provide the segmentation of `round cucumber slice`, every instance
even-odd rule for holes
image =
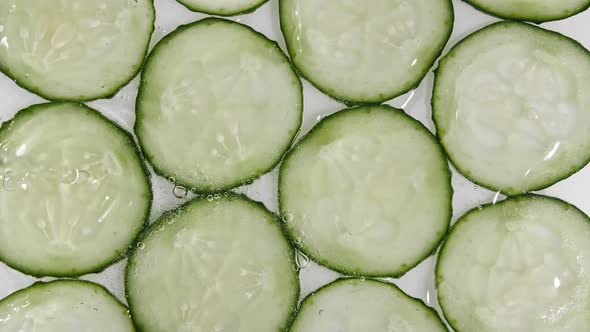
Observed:
[[[560,34],[523,23],[513,22],[499,22],[472,34],[457,45],[442,59],[436,76],[432,101],[434,121],[437,127],[440,140],[452,162],[461,173],[479,185],[511,195],[543,189],[571,175],[586,165],[590,159],[590,93],[590,53],[578,43]]]
[[[186,7],[191,10],[213,15],[224,16],[231,16],[248,13],[254,11],[269,0],[179,0],[177,1]]]
[[[146,62],[137,99],[137,119],[135,129],[145,154],[160,175],[174,178],[176,182],[200,192],[213,192],[226,190],[248,182],[272,169],[290,146],[301,124],[303,99],[301,82],[277,44],[248,27],[232,21],[215,18],[208,18],[179,28],[164,38],[155,48]]]
[[[230,194],[213,200],[196,199],[165,215],[145,233],[130,258],[125,277],[127,297],[134,320],[139,330],[147,332],[191,331],[246,332],[252,331],[265,332],[284,331],[297,305],[299,293],[299,282],[294,262],[294,253],[283,233],[277,218],[260,204],[241,196]]]
[[[303,301],[290,329],[291,332],[346,331],[410,331],[447,332],[448,330],[435,311],[424,304],[421,300],[410,297],[394,285],[376,280],[346,279],[339,279],[310,295]]]
[[[152,0],[103,0],[99,1],[39,0],[5,0],[0,3],[0,70],[15,81],[18,85],[49,100],[68,100],[73,101],[90,100],[112,96],[135,76],[142,66],[154,28],[155,13]]]
[[[370,276],[401,276],[433,252],[447,232],[450,223],[452,192],[449,167],[444,154],[433,135],[420,123],[401,111],[388,106],[369,106],[344,110],[323,119],[286,157],[280,169],[279,182],[279,203],[288,232],[301,249],[316,261],[344,274]]]
[[[348,104],[379,103],[403,94],[417,86],[440,55],[450,36],[454,20],[453,6],[451,0],[401,0],[353,1],[331,0],[322,1],[312,0],[279,0],[280,23],[291,58],[298,71],[317,88],[332,97]]]
[[[29,287],[14,293],[0,301],[0,331],[35,332],[50,331],[69,332],[92,331],[127,332],[135,332],[133,322],[129,316],[127,308],[103,287],[97,284],[85,281],[63,280],[48,282],[38,282]]]
[[[148,217],[152,197],[149,176],[131,135],[95,111],[81,104],[73,103],[50,103],[32,106],[19,112],[11,121],[2,125],[0,135],[0,260],[14,268],[33,276],[75,276],[99,271],[123,257],[131,242],[138,236]]]
[[[520,20],[540,23],[558,20],[573,16],[589,8],[590,6],[590,0],[563,0],[561,1],[547,0],[463,0],[480,10],[499,17],[511,20]]]
[[[540,332],[573,331],[585,331],[590,324],[590,276],[587,272],[590,268],[590,220],[584,213],[564,201],[544,196],[526,195],[508,199],[495,205],[487,205],[470,211],[457,222],[441,249],[436,274],[439,301],[447,319],[456,331],[536,331]]]

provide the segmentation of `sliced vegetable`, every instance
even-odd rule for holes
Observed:
[[[283,233],[277,218],[265,209],[263,204],[232,194],[212,200],[197,199],[165,215],[146,232],[131,257],[126,272],[126,289],[131,312],[139,330],[147,332],[190,331],[244,332],[269,332],[284,331],[295,309],[299,294],[298,278],[294,263],[294,253]]]
[[[395,0],[347,1],[337,0],[280,0],[279,5],[281,26],[292,61],[302,75],[319,89],[334,98],[351,104],[368,103],[379,103],[403,94],[416,87],[432,66],[442,51],[451,34],[454,18],[451,0],[415,0],[411,1]]]
[[[280,169],[279,190],[280,205],[286,228],[296,244],[316,261],[345,274],[369,276],[398,276],[405,273],[433,252],[447,232],[450,223],[452,192],[449,169],[445,156],[433,135],[420,123],[399,110],[386,106],[368,106],[341,111],[322,120],[286,157]]]
[[[577,14],[589,8],[590,6],[590,0],[565,0],[561,1],[547,0],[537,0],[533,1],[529,0],[463,0],[475,7],[490,14],[507,19],[528,21],[538,23],[563,19]]]
[[[0,70],[21,86],[49,100],[89,100],[108,97],[113,95],[133,78],[141,68],[154,27],[155,14],[152,0],[103,0],[99,1],[41,0],[5,0],[0,3]]]
[[[191,10],[205,13],[213,15],[226,16],[230,16],[252,12],[269,0],[177,0],[182,4]]]
[[[575,41],[555,32],[545,30],[528,24],[513,22],[499,22],[472,34],[457,45],[441,61],[436,77],[433,96],[433,115],[439,137],[449,157],[460,172],[473,181],[485,187],[511,195],[543,189],[571,175],[586,165],[590,159],[590,93],[590,52]]]
[[[435,311],[424,304],[421,300],[410,297],[394,285],[374,280],[348,279],[339,279],[310,295],[303,302],[289,332],[303,332],[334,331],[350,332],[373,331],[412,331],[444,332],[448,330]]]
[[[587,309],[590,305],[590,277],[587,272],[590,267],[590,220],[584,213],[566,202],[545,196],[528,195],[511,198],[494,205],[490,204],[470,211],[457,222],[441,249],[436,272],[436,282],[438,289],[438,298],[448,322],[458,331],[531,331],[546,332],[586,330],[590,323],[590,314]]]
[[[300,126],[302,114],[302,89],[300,81],[277,44],[248,27],[232,21],[214,18],[208,18],[179,28],[161,41],[149,56],[144,70],[137,100],[137,120],[135,128],[144,152],[159,174],[174,178],[178,183],[201,192],[215,192],[238,186],[252,180],[273,168],[290,145]]]
[[[133,324],[126,307],[104,288],[97,284],[85,281],[71,280],[63,280],[48,282],[38,282],[27,288],[16,292],[0,301],[0,331],[33,332],[53,331],[66,332],[97,331],[122,332],[135,332]]]
[[[76,276],[101,270],[121,258],[142,229],[148,217],[152,197],[149,176],[131,135],[95,111],[81,104],[73,103],[49,103],[32,106],[19,112],[11,121],[2,125],[0,135],[0,260],[25,273],[37,276]]]

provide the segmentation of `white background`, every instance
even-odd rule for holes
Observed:
[[[412,296],[421,298],[439,311],[433,277],[435,258],[431,257],[400,279],[391,280]],[[138,82],[137,78],[111,99],[87,103],[127,129],[132,130],[135,118],[134,105]],[[173,0],[155,0],[157,19],[151,46],[179,25],[200,19],[206,15],[191,12]],[[556,196],[574,204],[590,214],[590,200],[588,187],[590,183],[590,166],[541,193]],[[429,73],[417,89],[388,103],[405,109],[407,113],[423,122],[427,127],[434,131],[431,115],[430,102],[433,74]],[[453,185],[455,192],[453,201],[454,221],[469,209],[502,197],[492,192],[477,187],[453,171]],[[6,76],[0,74],[0,122],[10,119],[18,110],[44,100],[20,88]],[[285,51],[284,42],[279,28],[278,11],[278,0],[271,0],[252,14],[231,18],[251,26],[279,43]],[[344,108],[341,104],[330,99],[304,81],[305,110],[302,131],[307,132],[322,117]],[[479,12],[459,0],[454,2],[456,16],[453,34],[445,52],[465,36],[497,19]],[[590,48],[590,10],[570,19],[541,25],[546,28],[558,31],[581,42],[586,48]],[[173,194],[174,185],[164,179],[154,175],[152,179],[155,198],[150,221],[154,220],[165,211],[182,203],[187,199],[178,199]],[[268,208],[276,212],[276,170],[258,179],[254,184],[238,189],[255,200],[263,201]],[[338,277],[338,274],[312,263],[301,270],[302,297]],[[101,283],[114,293],[118,298],[124,301],[123,269],[127,261],[122,261],[99,274],[83,276],[83,278]],[[36,279],[22,274],[0,263],[0,298],[33,283]]]

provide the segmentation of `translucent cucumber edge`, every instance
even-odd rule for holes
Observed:
[[[142,118],[141,103],[140,101],[144,93],[144,83],[146,74],[146,70],[142,71],[138,94],[136,100],[135,107],[136,119],[134,127],[134,131],[137,136],[139,144],[144,155],[151,165],[155,173],[168,179],[175,178],[175,184],[188,188],[195,188],[195,193],[204,194],[222,193],[241,186],[250,184],[263,175],[274,169],[281,161],[286,152],[288,151],[298,135],[303,119],[303,108],[304,100],[302,83],[297,73],[289,59],[281,49],[276,41],[269,39],[263,34],[255,30],[251,27],[228,19],[215,17],[208,17],[197,21],[180,26],[162,39],[158,43],[153,49],[145,61],[144,68],[157,58],[158,52],[160,48],[166,47],[168,42],[174,38],[177,34],[192,27],[202,24],[212,24],[218,22],[239,25],[271,45],[284,57],[285,63],[291,67],[293,76],[298,84],[300,109],[299,110],[299,119],[289,143],[282,147],[275,150],[280,151],[275,160],[262,170],[251,175],[243,176],[218,187],[213,187],[197,183],[193,183],[184,179],[181,175],[169,172],[166,166],[161,164],[157,157],[152,154],[143,142],[141,132],[138,128]]]
[[[143,229],[147,227],[150,213],[153,201],[153,197],[150,172],[131,133],[130,133],[113,121],[107,118],[98,111],[81,103],[75,102],[48,102],[30,106],[17,112],[12,119],[0,126],[0,137],[12,127],[13,123],[23,117],[34,116],[37,111],[44,111],[46,107],[56,105],[72,105],[80,108],[80,111],[93,116],[97,121],[101,121],[115,131],[121,134],[122,138],[126,140],[127,146],[129,146],[135,155],[128,155],[129,158],[135,158],[142,168],[148,195],[144,197],[147,205],[144,212],[143,221],[134,233],[134,236],[127,241],[127,245],[114,252],[112,256],[90,268],[71,271],[65,271],[58,269],[52,270],[27,267],[20,263],[10,261],[5,259],[4,255],[0,251],[0,261],[10,267],[27,275],[39,278],[44,277],[73,278],[92,273],[100,273],[110,266],[126,258],[131,246],[137,241]]]
[[[491,15],[498,18],[510,20],[521,21],[526,21],[538,24],[565,19],[574,16],[583,12],[590,8],[590,0],[587,0],[585,5],[570,11],[565,11],[564,13],[555,15],[528,15],[525,11],[518,13],[517,12],[510,14],[503,13],[500,11],[495,10],[489,6],[481,5],[476,4],[474,0],[461,0],[468,4],[477,10],[485,14]]]
[[[252,208],[257,209],[265,213],[276,223],[272,224],[279,228],[286,245],[291,249],[290,261],[293,271],[298,271],[295,261],[296,250],[293,243],[287,233],[284,226],[281,222],[279,216],[267,209],[265,205],[261,202],[253,200],[243,194],[231,192],[226,192],[219,200],[240,200],[249,204]],[[143,230],[138,238],[137,243],[141,242],[150,237],[155,230],[161,225],[166,223],[170,219],[184,212],[188,208],[197,204],[203,204],[214,203],[215,201],[210,201],[204,196],[200,196],[192,199],[174,209],[165,212],[154,222]],[[138,332],[144,332],[149,331],[149,327],[143,327],[141,322],[133,314],[133,297],[130,291],[129,283],[132,283],[131,270],[134,266],[134,258],[136,251],[141,250],[135,245],[129,254],[129,259],[124,271],[124,277],[125,295],[134,325]],[[293,303],[290,307],[290,313],[283,323],[280,331],[286,332],[290,323],[296,314],[301,291],[300,282],[300,276],[298,272],[295,272],[295,282],[293,288],[296,292]]]
[[[8,295],[4,298],[0,300],[0,306],[18,296],[26,295],[28,293],[37,289],[50,288],[57,285],[86,286],[96,291],[96,293],[110,300],[113,306],[119,308],[125,316],[129,317],[128,309],[116,296],[103,286],[97,283],[85,280],[73,279],[56,279],[58,280],[46,281],[37,281],[31,285],[22,289],[16,291]]]
[[[437,139],[423,124],[406,113],[402,109],[398,109],[388,105],[365,105],[344,109],[337,112],[324,118],[313,127],[285,156],[279,170],[278,181],[278,200],[279,210],[281,214],[281,222],[296,249],[306,254],[310,259],[319,264],[344,275],[356,277],[385,278],[399,278],[414,268],[427,258],[436,254],[440,244],[447,234],[450,227],[453,213],[452,200],[454,194],[454,190],[451,184],[451,180],[452,174],[444,151]],[[448,196],[446,200],[448,208],[448,215],[444,218],[447,230],[442,232],[438,239],[433,241],[431,249],[422,254],[417,257],[415,262],[406,266],[401,266],[398,269],[382,273],[366,273],[353,269],[348,266],[342,266],[335,264],[314,254],[304,243],[299,244],[294,240],[297,236],[286,221],[287,219],[288,210],[284,205],[283,193],[288,190],[283,182],[285,176],[285,172],[289,171],[290,166],[289,162],[291,157],[304,142],[314,133],[321,130],[325,121],[345,115],[349,112],[364,111],[370,110],[376,108],[380,108],[392,112],[399,112],[412,123],[413,123],[416,129],[428,135],[437,147],[444,166],[441,170],[441,175],[446,177],[448,185]]]
[[[435,284],[437,291],[437,297],[441,310],[446,321],[453,329],[456,332],[465,332],[457,328],[457,319],[452,318],[445,309],[446,304],[445,303],[446,298],[438,291],[442,279],[440,270],[440,266],[445,257],[448,242],[452,239],[454,232],[465,223],[469,222],[469,218],[474,215],[487,208],[498,207],[508,202],[517,201],[542,200],[560,205],[568,210],[572,209],[580,214],[580,218],[585,220],[585,222],[590,223],[590,217],[576,206],[566,201],[555,197],[537,194],[523,194],[521,195],[513,196],[496,203],[488,203],[471,209],[459,218],[456,223],[452,226],[450,231],[445,238],[441,246],[437,259],[435,270]]]
[[[412,297],[406,293],[395,284],[375,279],[366,279],[351,277],[340,277],[334,281],[321,287],[310,294],[302,301],[297,310],[297,313],[291,323],[289,329],[290,332],[298,321],[299,317],[299,313],[303,310],[306,305],[311,305],[315,299],[315,297],[323,293],[332,290],[330,289],[339,285],[352,282],[367,283],[374,283],[391,288],[392,293],[398,292],[403,297],[411,301],[424,309],[429,314],[431,319],[435,320],[439,323],[441,330],[448,331],[447,327],[435,309],[429,306],[421,299]]]
[[[440,86],[439,76],[445,71],[445,66],[447,59],[455,57],[465,43],[478,38],[480,33],[485,33],[489,30],[506,26],[516,26],[542,32],[567,42],[573,47],[578,49],[590,58],[590,51],[585,48],[582,44],[571,38],[554,31],[544,29],[527,23],[515,21],[500,21],[486,26],[472,33],[460,41],[440,60],[438,68],[434,70],[435,75],[431,102],[432,118],[436,128],[436,137],[445,151],[447,157],[455,169],[462,175],[475,184],[481,187],[510,196],[516,196],[545,189],[555,184],[572,176],[584,168],[590,161],[590,151],[586,153],[589,155],[583,162],[573,167],[568,171],[550,178],[545,177],[544,180],[529,188],[502,188],[491,183],[480,181],[467,170],[457,163],[451,151],[446,147],[444,142],[441,137],[441,133],[447,132],[444,127],[440,125],[441,122],[437,115],[445,111],[437,111],[437,100],[441,98],[437,91]]]
[[[255,4],[249,7],[239,8],[225,12],[221,11],[210,10],[206,9],[201,6],[193,5],[189,4],[189,0],[176,0],[190,11],[198,12],[210,15],[214,15],[224,17],[229,17],[239,15],[247,14],[251,13],[255,11],[260,7],[267,3],[270,0],[260,0]]]
[[[83,95],[76,98],[66,98],[41,91],[43,89],[35,88],[17,79],[21,75],[14,75],[10,69],[10,66],[4,65],[0,62],[0,72],[10,78],[18,86],[49,101],[56,102],[87,102],[102,99],[109,99],[116,95],[119,91],[133,80],[141,70],[145,59],[148,53],[151,40],[155,27],[156,14],[153,0],[149,0],[148,3],[150,6],[152,15],[151,28],[146,44],[140,58],[135,66],[129,70],[128,74],[123,77],[123,74],[120,83],[116,83],[112,86],[105,86],[104,92],[91,95]]]
[[[290,45],[289,31],[283,18],[286,14],[287,9],[284,8],[284,2],[293,0],[279,0],[279,13],[280,27],[291,62],[300,77],[304,79],[321,92],[332,99],[349,107],[356,106],[377,105],[407,93],[418,87],[434,65],[443,52],[450,38],[453,31],[455,18],[454,9],[452,0],[444,0],[447,4],[450,14],[448,18],[450,20],[447,25],[446,36],[442,42],[436,49],[437,51],[429,62],[429,66],[419,75],[417,75],[414,81],[399,89],[388,94],[376,96],[371,96],[364,98],[356,98],[341,94],[329,87],[321,85],[312,78],[314,75],[300,65],[296,65],[294,48]]]

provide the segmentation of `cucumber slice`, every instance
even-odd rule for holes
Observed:
[[[186,331],[247,332],[283,331],[294,312],[299,294],[298,276],[294,264],[294,252],[283,234],[278,219],[260,204],[233,193],[213,200],[197,199],[165,215],[146,232],[131,256],[125,278],[128,302],[138,329],[145,332]]]
[[[155,14],[152,0],[103,0],[99,1],[39,0],[2,0],[0,6],[0,70],[15,81],[18,85],[49,100],[72,100],[79,101],[110,97],[133,78],[141,68],[154,27]]]
[[[436,76],[433,95],[433,118],[438,130],[438,136],[452,162],[461,173],[481,186],[510,195],[543,189],[571,175],[586,165],[590,159],[590,93],[590,53],[575,41],[555,32],[548,31],[531,25],[515,22],[500,22],[489,26],[471,35],[456,46],[442,59]]]
[[[590,325],[590,276],[587,272],[590,268],[590,220],[585,214],[570,204],[557,199],[543,196],[527,195],[508,199],[495,205],[488,205],[470,211],[457,222],[441,249],[436,274],[439,300],[448,322],[458,331],[529,331],[544,332],[567,331],[585,331]]]
[[[148,217],[152,197],[149,176],[131,135],[95,111],[81,104],[73,103],[50,103],[32,106],[19,112],[10,122],[4,124],[0,129],[0,260],[14,268],[33,276],[75,276],[98,271],[122,258],[131,242],[136,238]]]
[[[370,276],[401,276],[433,252],[445,235],[450,224],[452,192],[449,167],[444,154],[431,133],[420,123],[401,111],[388,106],[368,106],[341,111],[324,119],[287,155],[280,169],[279,182],[279,203],[288,232],[301,249],[316,261],[344,274]]]
[[[444,332],[448,331],[436,312],[424,304],[421,300],[410,297],[393,284],[383,282],[375,280],[349,279],[340,279],[323,287],[309,296],[303,301],[290,329],[290,332],[315,332],[322,331],[347,332],[370,331],[401,331],[408,332],[413,331]]]
[[[146,62],[137,99],[137,119],[135,129],[144,151],[158,173],[166,177],[173,177],[178,183],[201,192],[223,191],[248,182],[267,172],[274,167],[291,144],[301,124],[303,99],[301,82],[277,44],[248,27],[232,21],[215,18],[208,18],[179,28],[164,38],[155,48]]]
[[[85,281],[63,280],[48,282],[38,282],[29,287],[14,293],[0,301],[0,330],[8,332],[49,332],[53,331],[66,332],[97,331],[122,332],[135,332],[134,328],[126,307],[104,288],[97,284]]]
[[[379,103],[406,93],[418,85],[441,53],[451,34],[454,18],[452,2],[448,0],[417,0],[411,1],[389,0],[356,1],[350,0],[280,0],[279,6],[281,26],[292,61],[301,74],[320,90],[332,97],[348,104]]]
[[[590,0],[563,0],[561,1],[549,0],[463,0],[480,10],[499,17],[511,20],[521,20],[539,23],[550,21],[558,20],[573,16],[589,8],[590,6]]]
[[[177,0],[186,7],[191,10],[213,15],[226,16],[230,16],[252,12],[269,0]]]

